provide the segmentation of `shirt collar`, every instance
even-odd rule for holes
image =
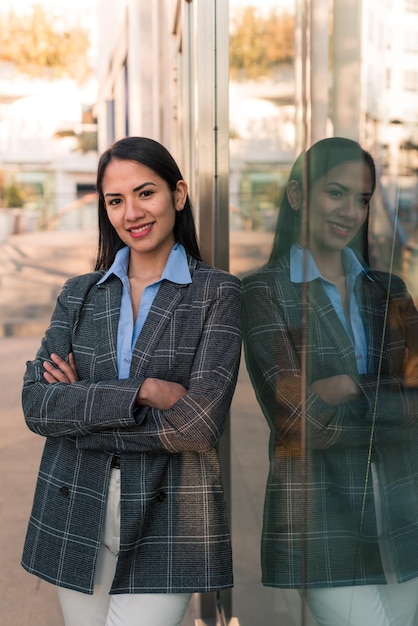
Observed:
[[[159,282],[165,279],[178,284],[188,284],[192,282],[186,252],[182,244],[176,243],[173,247],[170,253],[166,264],[160,279],[155,282]],[[127,278],[130,252],[130,248],[127,246],[118,251],[112,264],[103,277],[99,280],[97,284],[103,284],[112,274],[121,279]]]
[[[318,278],[326,280],[319,271],[313,258],[309,250],[304,250],[299,244],[292,244],[290,254],[290,280],[294,283],[310,282]],[[343,262],[346,274],[354,279],[361,273],[365,271],[364,268],[358,259],[354,251],[347,246],[343,251]]]

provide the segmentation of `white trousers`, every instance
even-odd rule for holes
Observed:
[[[418,577],[408,582],[397,584],[356,586],[332,588],[310,589],[305,592],[306,601],[316,621],[319,626],[418,626]]]
[[[111,473],[102,541],[99,553],[95,576],[94,593],[90,595],[58,587],[58,595],[64,617],[65,626],[180,626],[182,620],[190,600],[192,594],[120,594],[108,595],[114,577],[119,550],[120,534],[120,469],[112,469]]]

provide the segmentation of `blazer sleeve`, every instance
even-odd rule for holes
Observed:
[[[27,362],[22,391],[22,403],[25,420],[30,430],[43,436],[68,436],[92,433],[117,426],[126,427],[135,425],[135,398],[143,379],[132,379],[124,380],[114,379],[94,381],[85,379],[72,384],[55,383],[50,385],[43,380],[43,361],[50,359],[50,354],[55,353],[65,360],[72,349],[72,330],[77,321],[77,315],[87,296],[90,283],[82,277],[78,282],[79,287],[76,307],[69,305],[69,281],[65,284],[59,297],[49,326],[34,360]],[[97,282],[98,276],[92,273],[91,277]],[[76,279],[71,279],[73,285]]]
[[[403,281],[398,276],[391,276],[391,294],[386,308],[385,324],[386,328],[385,333],[380,332],[384,337],[375,338],[376,366],[377,373],[360,376],[357,381],[368,403],[367,418],[376,423],[376,430],[378,435],[387,432],[392,439],[396,437],[403,438],[417,435],[416,431],[418,420],[418,388],[406,386],[403,374],[404,360],[409,357],[415,357],[418,353],[418,313]],[[382,286],[386,298],[387,276]]]
[[[383,375],[377,374],[358,376],[356,380],[362,392],[362,398],[335,406],[328,405],[304,383],[301,371],[301,356],[293,343],[284,318],[278,296],[267,282],[256,278],[244,279],[244,344],[247,366],[260,406],[277,439],[291,447],[299,445],[303,435],[309,448],[327,448],[338,445],[369,445],[371,436],[380,443],[410,440],[417,436],[418,398],[418,389],[406,389],[401,370],[405,348],[416,354],[418,347],[418,315],[411,298],[398,288],[401,280],[396,281],[397,287],[391,305],[388,323],[393,331],[396,324],[397,330],[392,342],[386,337],[384,347],[386,359],[392,363],[392,371]],[[369,307],[377,305],[370,302]]]
[[[329,405],[307,386],[301,372],[300,346],[296,347],[292,340],[279,298],[285,298],[286,288],[278,295],[265,278],[254,275],[243,279],[243,334],[245,355],[248,371],[259,403],[276,441],[292,449],[299,450],[303,440],[309,448],[327,448],[338,445],[367,445],[370,437],[370,424],[364,419],[367,409],[366,399],[357,400],[334,406]]]
[[[117,450],[128,452],[164,451],[173,453],[189,451],[202,452],[209,450],[216,446],[223,431],[237,380],[241,349],[241,285],[239,279],[224,273],[222,279],[206,288],[213,298],[206,314],[200,339],[196,347],[188,384],[188,393],[180,399],[168,411],[144,407],[138,412],[136,426],[129,425],[93,435],[77,438],[78,449],[94,449]],[[197,307],[194,314],[201,316],[201,310]]]

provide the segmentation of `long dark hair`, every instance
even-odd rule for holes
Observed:
[[[347,138],[334,137],[321,140],[312,145],[306,152],[302,152],[296,160],[291,170],[288,181],[295,180],[303,193],[308,192],[317,180],[326,175],[330,169],[347,162],[362,161],[369,167],[372,179],[372,194],[376,185],[376,173],[374,161],[371,155],[361,147],[359,143]],[[276,261],[279,257],[289,252],[291,245],[300,239],[302,224],[302,210],[295,211],[290,205],[287,193],[287,189],[285,186],[282,196],[273,244],[268,263]],[[369,213],[364,224],[349,245],[361,255],[365,262],[369,263],[368,232]]]
[[[164,146],[155,140],[145,137],[127,137],[116,142],[101,155],[98,165],[96,186],[98,194],[98,215],[99,235],[98,250],[95,269],[107,269],[113,263],[116,253],[125,246],[108,219],[102,187],[103,179],[107,166],[114,159],[136,162],[151,169],[166,182],[170,190],[174,193],[178,181],[183,179],[180,169],[172,156]],[[189,194],[187,196],[183,211],[176,211],[174,230],[175,241],[182,244],[187,252],[196,259],[201,260],[201,256],[197,239],[196,229]]]

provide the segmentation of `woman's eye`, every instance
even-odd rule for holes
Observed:
[[[365,197],[362,197],[357,200],[357,201],[359,205],[363,207],[367,207],[369,204],[369,199]]]
[[[112,199],[107,201],[107,206],[113,206],[113,207],[118,205],[119,203],[120,205],[121,199],[119,198],[114,198]]]
[[[330,189],[329,188],[328,193],[332,198],[338,198],[342,197],[342,193],[340,190],[336,189]]]
[[[149,197],[155,193],[151,190],[144,190],[138,195],[141,197]]]

